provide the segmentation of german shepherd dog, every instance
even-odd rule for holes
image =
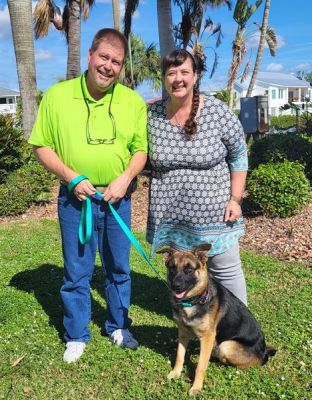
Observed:
[[[171,290],[171,300],[173,311],[173,316],[178,326],[179,341],[174,369],[168,374],[168,379],[180,377],[183,366],[187,346],[191,338],[196,337],[200,339],[200,352],[193,385],[189,391],[189,395],[194,395],[202,389],[204,376],[214,347],[214,354],[222,363],[241,368],[247,368],[252,366],[265,364],[270,356],[274,355],[277,350],[265,344],[265,339],[258,323],[246,306],[227,289],[213,279],[208,273],[207,265],[208,257],[208,251],[211,246],[207,244],[196,248],[192,251],[184,252],[177,251],[171,248],[163,248],[156,252],[164,254],[164,261],[166,265],[168,282]]]

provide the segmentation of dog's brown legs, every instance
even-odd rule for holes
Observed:
[[[208,366],[215,338],[215,334],[211,333],[200,338],[200,352],[199,359],[195,374],[195,379],[193,385],[189,391],[189,395],[192,396],[196,395],[202,388],[204,379],[205,372]]]
[[[218,356],[221,362],[240,368],[248,368],[257,365],[261,365],[262,361],[257,355],[252,353],[241,344],[233,340],[231,340],[222,342],[219,346]]]
[[[190,340],[190,335],[182,329],[179,326],[179,341],[178,345],[176,358],[175,365],[173,369],[167,376],[168,379],[173,379],[178,378],[182,375],[181,374],[183,367],[187,346]]]

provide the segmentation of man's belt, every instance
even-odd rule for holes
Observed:
[[[98,185],[94,186],[97,191],[103,194],[106,190],[108,187],[109,186],[96,186]]]

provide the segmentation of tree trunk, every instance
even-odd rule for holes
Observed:
[[[70,0],[69,11],[68,34],[68,47],[67,70],[67,79],[71,79],[76,77],[81,74],[80,61],[80,42],[81,8],[81,0]]]
[[[121,32],[120,13],[120,4],[119,0],[112,0],[113,16],[114,24],[114,28],[120,32]],[[125,83],[125,72],[124,68],[123,68],[120,73],[119,77],[119,81],[122,83]],[[130,54],[131,49],[130,44],[130,37],[129,35],[128,42],[128,51]]]
[[[171,0],[157,0],[158,29],[159,37],[160,54],[161,58],[165,57],[168,54],[175,48],[172,20],[171,5]],[[163,86],[162,97],[168,96]]]
[[[114,27],[116,30],[121,31],[120,18],[120,7],[119,0],[112,0],[113,13]]]
[[[262,56],[265,43],[266,39],[265,38],[268,25],[270,6],[271,0],[266,0],[263,17],[262,27],[261,28],[261,32],[258,49],[257,55],[253,72],[249,85],[246,95],[246,97],[250,97],[253,90],[256,79],[262,59]]]
[[[171,4],[170,0],[157,0],[158,29],[159,36],[159,40],[160,52],[161,58],[165,57],[168,54],[175,48],[173,32],[172,18],[171,9]]]
[[[36,77],[35,64],[34,47],[32,31],[32,0],[8,0],[8,5],[11,23],[15,54],[16,59],[17,71],[23,111],[22,116],[23,129],[24,131],[23,136],[28,139],[34,123],[37,113],[36,88]]]

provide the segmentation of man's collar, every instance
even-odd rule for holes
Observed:
[[[97,101],[93,99],[88,90],[86,82],[86,75],[87,71],[84,73],[79,77],[75,79],[74,88],[74,98],[77,99],[83,99],[85,96],[85,99],[89,102],[97,103],[110,101],[111,96],[113,91],[113,87],[114,87],[114,91],[113,96],[112,103],[119,103],[120,101],[120,90],[121,83],[117,82],[106,92],[102,99],[101,99]]]

